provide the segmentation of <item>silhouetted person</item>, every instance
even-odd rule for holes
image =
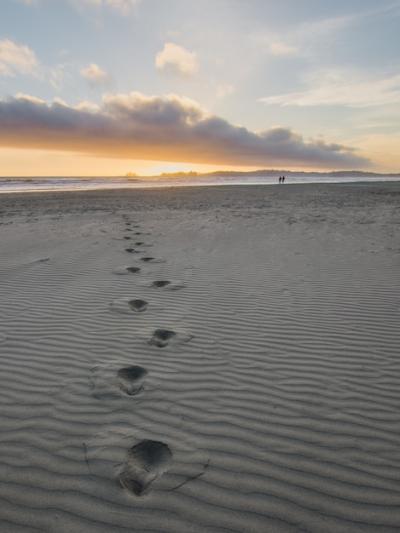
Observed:
[[[283,177],[279,176],[279,183],[281,183],[282,178]]]
[[[285,176],[282,176],[282,183],[286,182],[285,181]]]

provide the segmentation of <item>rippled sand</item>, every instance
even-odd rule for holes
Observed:
[[[3,195],[0,199],[1,246],[0,263],[0,532],[177,532],[399,531],[400,523],[400,183],[380,185],[298,185]]]

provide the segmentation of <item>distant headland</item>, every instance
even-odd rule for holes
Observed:
[[[194,171],[182,172],[167,172],[156,175],[148,176],[141,176],[132,172],[127,172],[126,177],[131,178],[182,178],[221,177],[270,177],[278,177],[282,175],[288,176],[307,177],[353,177],[357,178],[390,177],[400,177],[400,172],[396,173],[382,173],[354,170],[346,170],[326,171],[322,172],[318,171],[297,171],[281,169],[260,169],[252,171],[236,171],[226,170],[203,173]]]

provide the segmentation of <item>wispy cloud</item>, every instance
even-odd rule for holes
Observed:
[[[267,53],[274,56],[313,56],[320,53],[320,48],[338,37],[340,33],[370,18],[389,15],[397,18],[400,14],[400,2],[396,0],[394,2],[388,3],[382,3],[373,8],[369,8],[355,12],[351,12],[344,15],[322,18],[301,22],[286,28],[285,38],[282,40],[282,35],[272,31],[263,32],[253,35],[253,40]]]
[[[287,28],[286,35],[283,40],[281,35],[271,30],[253,35],[253,40],[258,47],[269,55],[283,57],[288,56],[309,55],[315,52],[315,44],[323,38],[325,40],[333,36],[337,36],[338,32],[350,26],[356,18],[351,14],[346,16],[333,17],[318,19],[295,24],[295,26]]]
[[[85,7],[102,8],[110,8],[123,15],[128,15],[142,0],[62,0],[66,3],[69,3],[79,8]],[[28,6],[44,5],[46,2],[50,2],[50,0],[14,0],[18,3]]]
[[[7,76],[14,76],[17,74],[32,74],[38,66],[38,61],[34,52],[34,51],[27,46],[16,43],[9,39],[0,40],[0,75]]]
[[[183,76],[193,76],[197,72],[199,67],[196,54],[174,43],[167,42],[161,51],[157,53],[155,60],[155,65],[158,70]]]
[[[0,101],[0,146],[34,148],[77,152],[103,157],[158,160],[193,163],[206,163],[255,166],[264,165],[297,165],[311,167],[353,167],[367,164],[367,160],[359,157],[351,148],[338,144],[308,140],[286,128],[275,128],[258,133],[232,124],[225,120],[209,113],[192,100],[174,95],[162,96],[149,96],[139,93],[105,95],[100,107],[87,103],[72,107],[60,101],[49,104],[25,95]]]
[[[299,54],[299,50],[296,46],[286,43],[282,41],[275,41],[268,44],[268,50],[271,55],[278,56],[294,56]]]
[[[94,7],[106,7],[111,8],[123,15],[128,15],[132,11],[135,6],[137,6],[140,0],[79,0],[79,3]]]
[[[264,97],[259,100],[264,103],[285,106],[313,106],[338,105],[352,107],[366,107],[400,103],[400,74],[377,78],[372,78],[355,74],[351,71],[333,69],[335,70],[325,70],[315,73],[309,77],[306,90]]]

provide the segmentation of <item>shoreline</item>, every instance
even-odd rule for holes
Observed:
[[[335,180],[327,181],[310,181],[306,182],[300,181],[286,181],[283,185],[276,181],[267,183],[254,182],[256,183],[202,183],[188,183],[184,185],[175,183],[160,183],[154,184],[150,182],[144,183],[135,183],[130,186],[120,185],[122,186],[104,186],[100,185],[90,188],[73,187],[69,188],[62,185],[56,185],[52,188],[44,189],[11,190],[11,191],[0,189],[0,195],[37,193],[64,192],[116,191],[145,190],[196,188],[241,187],[252,187],[277,186],[283,187],[286,186],[307,186],[330,185],[386,185],[400,183],[400,178],[391,178],[393,179],[370,180],[366,179],[360,180],[355,180],[351,179],[347,181],[343,180],[339,181]],[[16,181],[21,180],[23,183],[32,181],[24,178],[18,178]],[[58,181],[54,178],[38,178],[41,180],[53,180]],[[95,181],[95,179],[89,178],[83,181]],[[14,180],[7,180],[6,183]]]

